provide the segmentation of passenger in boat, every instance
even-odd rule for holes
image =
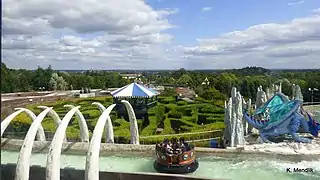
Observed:
[[[187,150],[187,143],[185,141],[183,137],[182,136],[179,140],[181,145],[182,152],[188,151]]]
[[[169,144],[169,142],[168,138],[165,138],[163,142],[165,144]]]
[[[178,155],[182,153],[182,150],[181,143],[178,141],[175,146],[174,150],[175,154],[177,154]]]

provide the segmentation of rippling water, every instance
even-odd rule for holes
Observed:
[[[198,170],[194,173],[189,175],[194,176],[212,178],[218,178],[240,180],[309,180],[320,180],[320,159],[311,161],[300,160],[295,158],[281,158],[281,160],[274,157],[266,157],[242,155],[235,155],[227,157],[209,156],[202,155],[198,158],[200,166]],[[106,156],[100,157],[100,170],[106,171],[123,172],[155,172],[153,165],[154,157],[140,155],[132,156],[118,156],[112,155],[110,156]],[[78,169],[85,169],[85,156],[75,155],[62,155],[61,160],[61,167],[72,167]],[[6,151],[1,151],[1,163],[16,163],[18,154],[18,152]],[[46,162],[46,154],[37,153],[32,155],[31,160],[31,164],[45,166]],[[315,172],[313,173],[289,173],[285,170],[288,168],[313,168]]]

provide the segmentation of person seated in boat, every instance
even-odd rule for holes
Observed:
[[[166,140],[166,144],[164,145],[165,151],[166,153],[171,155],[171,153],[172,155],[174,151],[172,147],[173,146],[171,142],[171,140],[170,142],[167,138]]]
[[[168,138],[165,138],[163,142],[163,144],[169,144],[169,142]]]
[[[193,147],[188,144],[190,143],[185,142],[184,138],[182,137],[181,136],[180,141],[183,146],[184,151],[183,149],[184,153],[186,151],[190,151]]]
[[[178,155],[182,153],[182,148],[180,142],[177,142],[174,148],[174,152],[177,156]]]
[[[187,144],[182,136],[179,140],[179,141],[181,145],[182,152],[188,151],[187,150]]]
[[[174,154],[174,151],[172,147],[171,146],[167,146],[166,148],[166,152],[169,156],[170,155]]]

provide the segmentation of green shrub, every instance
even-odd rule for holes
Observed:
[[[167,134],[174,134],[175,133],[173,129],[171,127],[171,122],[169,118],[166,118],[164,121],[164,129],[161,133],[162,135]]]
[[[169,104],[165,105],[166,110],[165,108],[165,111],[166,113],[172,110],[172,109],[176,109],[177,107],[177,105],[175,104]]]
[[[175,109],[172,109],[168,114],[168,118],[175,118],[180,119],[182,116],[182,114]]]
[[[170,119],[171,123],[171,126],[173,130],[175,130],[176,133],[187,132],[195,126],[196,125],[190,122],[179,119]]]
[[[160,104],[158,105],[153,107],[149,109],[148,110],[148,115],[151,116],[155,116],[158,106],[162,104]]]
[[[83,115],[86,120],[91,119],[97,118],[100,117],[101,113],[98,109],[96,110],[87,110],[82,112]]]
[[[214,113],[216,109],[215,108],[213,105],[205,104],[200,110],[199,112],[204,113]]]
[[[130,125],[131,124],[124,119],[117,119],[113,122],[113,126],[124,126],[129,127]]]
[[[188,116],[192,116],[192,109],[190,108],[185,108],[183,112],[183,115]]]
[[[198,120],[197,116],[190,116],[192,117],[188,116],[183,116],[182,119],[184,121],[186,121],[196,124]]]
[[[212,117],[207,117],[205,123],[205,124],[209,124],[214,123],[218,120],[217,119]]]
[[[142,130],[142,125],[143,121],[141,119],[137,119],[138,131],[140,134]]]
[[[185,101],[179,101],[178,100],[177,105],[182,106],[187,105],[189,103]]]
[[[130,129],[128,128],[124,128],[118,127],[114,129],[115,138],[116,137],[125,137],[129,138],[130,136]]]
[[[203,125],[199,125],[199,126],[192,129],[191,132],[206,131],[218,130],[222,130],[226,127],[225,126],[224,122],[217,122],[215,123]]]
[[[149,117],[149,122],[150,122],[148,126],[141,131],[141,136],[149,136],[154,134],[157,128],[157,121],[156,117],[152,116],[153,117]]]
[[[76,139],[80,139],[80,130],[75,128],[71,126],[68,126],[67,129],[66,134],[67,138]]]
[[[214,104],[215,105],[221,108],[224,108],[225,102],[224,100],[217,100],[213,101]]]
[[[159,104],[156,109],[155,116],[156,116],[157,124],[158,124],[165,119],[165,106],[161,104]]]
[[[161,103],[168,104],[175,103],[176,100],[175,97],[169,96],[170,97],[158,98],[159,103],[160,102]]]

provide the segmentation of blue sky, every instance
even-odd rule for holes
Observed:
[[[223,33],[246,29],[250,26],[259,24],[270,23],[284,23],[298,17],[303,17],[311,13],[310,11],[320,6],[320,0],[308,0],[302,1],[296,0],[147,0],[147,3],[156,9],[161,9],[168,8],[173,9],[177,8],[179,12],[169,17],[169,20],[178,27],[168,30],[167,32],[175,36],[174,43],[179,44],[194,44],[196,38],[204,38],[217,36]],[[212,8],[207,11],[202,10],[207,7]]]
[[[34,69],[38,66],[46,67],[51,64],[54,69],[177,69],[181,68],[192,69],[213,69],[242,68],[248,66],[256,66],[268,68],[320,68],[320,0],[94,0],[70,0],[66,1],[56,0],[45,1],[41,0],[26,0],[22,1],[8,0],[3,0],[2,33],[2,59],[8,67]]]

